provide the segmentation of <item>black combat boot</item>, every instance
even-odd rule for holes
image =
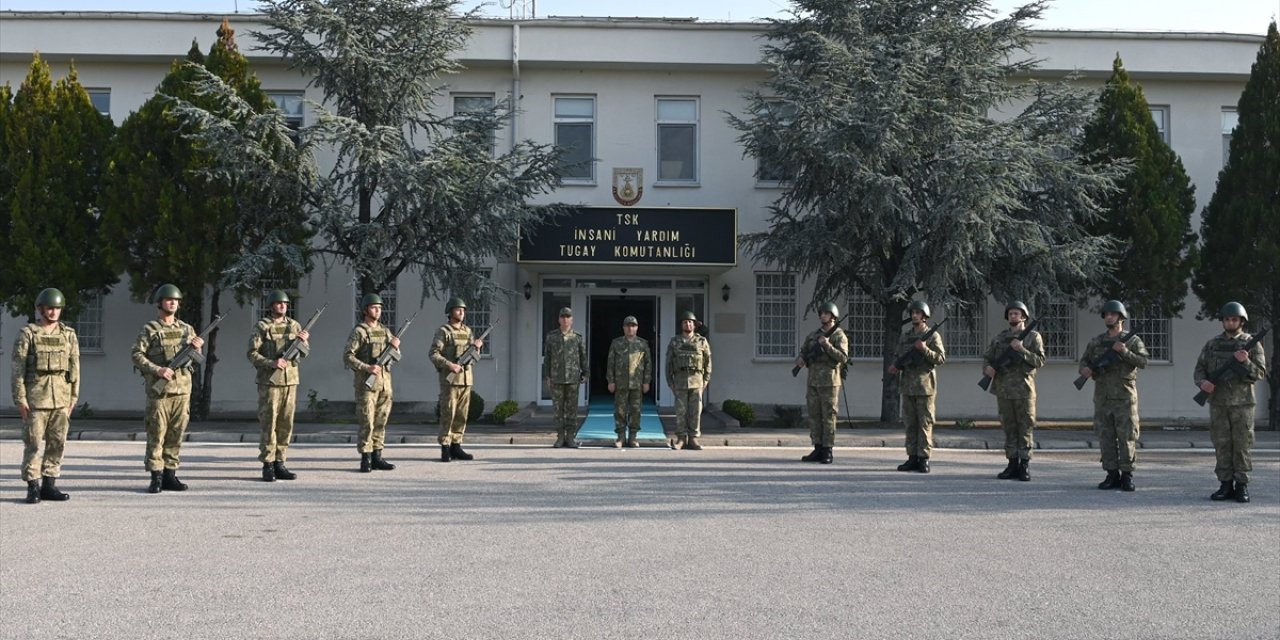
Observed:
[[[274,482],[276,479],[272,463],[264,462],[262,469],[262,480],[266,482]]]
[[[35,480],[31,480],[27,482],[28,487],[26,499],[26,503],[31,504],[35,504],[40,502],[40,494],[41,494],[39,481]]]
[[[162,488],[167,491],[184,491],[188,489],[188,485],[180,481],[176,475],[176,469],[170,469],[166,468],[163,472],[162,477]]]
[[[919,458],[914,455],[910,455],[907,460],[907,461],[897,466],[897,470],[905,472],[909,471],[913,471],[917,469]]]
[[[43,475],[40,496],[42,500],[51,501],[64,501],[69,500],[70,495],[60,491],[56,488],[56,478]]]
[[[1239,482],[1235,484],[1234,498],[1237,503],[1249,503],[1250,498],[1247,487],[1247,483]]]
[[[440,462],[449,462],[452,460],[451,451],[451,445],[446,444],[442,444],[441,449]]]
[[[822,455],[822,446],[815,443],[813,450],[808,454],[799,459],[803,462],[820,462]]]
[[[1120,474],[1118,470],[1108,470],[1106,478],[1096,486],[1101,490],[1108,490],[1118,488],[1121,486]]]
[[[1235,490],[1233,481],[1225,481],[1221,483],[1219,490],[1210,495],[1210,499],[1214,501],[1222,501],[1227,499],[1233,497]]]
[[[374,450],[371,454],[371,466],[374,470],[387,471],[396,469],[395,465],[387,461],[382,458],[382,450]]]
[[[1018,463],[1016,471],[1016,476],[1019,481],[1029,481],[1031,478],[1029,471],[1029,459],[1021,459]]]
[[[929,473],[931,469],[930,470],[930,465],[929,458],[925,457],[920,457],[917,461],[917,465],[915,470],[920,473]]]
[[[162,480],[162,471],[150,471],[151,480],[147,491],[153,494],[161,493],[163,487]]]
[[[1137,490],[1132,477],[1132,472],[1125,471],[1121,473],[1119,484],[1122,491],[1127,492],[1132,492]]]
[[[455,442],[451,445],[450,450],[451,456],[455,459],[465,461],[469,461],[474,459],[474,456],[463,450],[460,443]]]
[[[685,439],[685,443],[680,447],[685,450],[692,450],[699,451],[703,449],[696,436],[690,435]]]
[[[273,464],[273,474],[276,479],[285,480],[296,480],[297,474],[292,472],[287,469],[283,461],[276,460]]]
[[[1007,467],[1001,472],[997,476],[998,479],[1013,479],[1018,473],[1018,459],[1009,459]]]
[[[361,453],[360,472],[364,473],[368,473],[372,471],[371,460],[371,453]]]
[[[821,457],[819,461],[822,464],[833,464],[833,447],[829,446],[821,446]]]

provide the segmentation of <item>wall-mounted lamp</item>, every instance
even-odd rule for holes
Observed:
[[[532,296],[532,285],[527,281],[523,286],[523,295],[526,300],[530,300]]]
[[[730,297],[731,288],[727,283],[721,287],[722,297],[723,301],[727,302]]]

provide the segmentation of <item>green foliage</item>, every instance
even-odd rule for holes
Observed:
[[[1089,292],[1100,299],[1121,299],[1137,310],[1153,304],[1169,315],[1178,315],[1185,305],[1188,280],[1199,259],[1195,236],[1191,231],[1191,218],[1195,211],[1194,187],[1180,159],[1159,134],[1140,85],[1131,82],[1118,54],[1113,64],[1113,73],[1100,95],[1098,108],[1085,130],[1083,148],[1089,158],[1107,163],[1128,162],[1128,171],[1118,182],[1119,189],[1103,200],[1107,211],[1086,226],[1093,235],[1109,235],[1117,240],[1122,249],[1117,262],[1122,266],[1092,283]]]
[[[320,398],[316,389],[308,389],[307,394],[307,407],[315,420],[322,421],[327,417],[330,412],[330,401],[326,398]]]
[[[38,290],[51,286],[61,289],[67,297],[66,319],[72,323],[85,295],[105,292],[118,279],[105,258],[96,205],[106,161],[106,150],[114,129],[110,119],[97,112],[79,81],[74,65],[67,76],[53,83],[49,65],[36,54],[27,76],[15,96],[7,85],[0,90],[0,256],[0,303],[15,315],[31,315]]]
[[[966,430],[975,428],[976,424],[973,419],[957,419],[954,424],[955,429],[961,429]]]
[[[738,400],[728,399],[722,402],[722,409],[725,413],[738,420],[742,426],[748,426],[755,421],[755,416],[754,409],[748,404]]]
[[[518,404],[512,400],[504,400],[496,405],[493,410],[492,415],[494,423],[500,425],[504,424],[507,419],[516,414],[519,410]]]
[[[473,390],[470,394],[470,403],[468,409],[468,415],[467,417],[468,423],[477,423],[484,412],[485,402],[483,397]]]
[[[803,411],[802,408],[798,406],[780,405],[775,405],[774,410],[774,419],[778,426],[784,428],[797,428],[804,425]]]

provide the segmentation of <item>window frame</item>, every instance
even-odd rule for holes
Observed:
[[[111,117],[111,88],[104,88],[95,87],[93,88],[84,88],[89,97],[91,103],[100,114],[109,118]],[[106,109],[104,112],[94,100],[94,96],[103,96],[104,94],[106,98]]]
[[[794,360],[798,347],[796,340],[797,331],[798,279],[795,273],[763,271],[754,273],[753,351],[755,360]],[[777,311],[770,314],[764,311]]]
[[[790,172],[783,168],[778,170],[778,178],[768,178],[762,177],[766,170],[767,159],[756,155],[755,160],[756,164],[754,176],[756,188],[785,188],[794,181],[794,172]],[[790,114],[783,113],[779,115],[779,123],[784,126],[789,125],[794,118],[794,107],[780,98],[765,99],[766,107],[771,108],[779,108],[784,111],[791,110]],[[771,167],[769,171],[775,171]]]
[[[700,118],[701,108],[699,96],[655,96],[655,149],[656,161],[655,186],[700,186]],[[692,165],[691,178],[665,178],[662,169],[664,160],[663,149],[663,129],[686,129],[692,130],[692,156],[689,161]],[[662,105],[666,102],[692,102],[694,113],[692,120],[688,120],[662,117]]]
[[[849,356],[850,360],[883,361],[884,333],[884,306],[862,291],[856,290],[850,292],[846,299],[846,313],[843,324],[849,344]]]
[[[1041,306],[1041,315],[1037,316],[1041,321],[1037,328],[1043,340],[1046,362],[1054,362],[1077,361],[1079,356],[1078,331],[1078,309],[1070,302],[1048,302]]]
[[[585,164],[587,176],[578,176],[562,175],[561,179],[564,184],[593,185],[597,183],[596,163],[598,104],[597,96],[589,94],[552,94],[552,101],[553,139],[556,146],[561,146],[560,135],[561,125],[588,126],[588,139],[587,160]],[[561,100],[585,100],[590,102],[591,113],[589,117],[579,116],[559,115],[559,105]]]
[[[1148,105],[1153,121],[1156,125],[1157,130],[1166,145],[1171,145],[1171,129],[1170,125],[1171,105]],[[1160,121],[1156,121],[1155,116],[1156,112],[1161,115]]]
[[[293,132],[299,132],[306,124],[305,92],[300,90],[265,90],[264,92],[276,107],[283,114],[286,125]],[[283,101],[292,98],[297,98],[297,113],[293,114],[285,108]]]
[[[82,354],[105,354],[104,344],[105,320],[104,294],[90,292],[85,294],[81,298],[81,303],[79,312],[74,320],[66,322],[75,329],[77,337],[79,349]]]
[[[989,338],[986,327],[987,313],[987,306],[983,304],[970,305],[962,310],[955,303],[944,305],[944,311],[949,323],[942,329],[948,360],[965,361],[982,361]],[[972,326],[966,326],[966,321],[972,321]]]
[[[454,119],[466,118],[468,113],[472,113],[476,110],[459,109],[459,100],[476,99],[488,99],[488,110],[494,109],[497,105],[497,97],[495,93],[491,92],[460,91],[450,93],[450,106],[452,115]],[[498,152],[498,133],[501,127],[491,132],[490,149],[490,154],[496,158]]]

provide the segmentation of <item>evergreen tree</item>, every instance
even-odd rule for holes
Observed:
[[[1243,303],[1250,314],[1250,328],[1254,331],[1265,325],[1275,326],[1280,313],[1280,107],[1280,35],[1273,20],[1251,70],[1251,74],[1237,105],[1238,123],[1231,136],[1227,163],[1219,174],[1215,192],[1203,212],[1200,231],[1202,260],[1191,285],[1201,302],[1200,317],[1215,318],[1225,302],[1236,301]],[[1280,425],[1280,369],[1272,360],[1269,373],[1270,405],[1269,418],[1272,429]]]
[[[1104,203],[1106,214],[1088,223],[1087,227],[1094,235],[1109,235],[1118,240],[1123,248],[1118,259],[1119,268],[1093,283],[1089,291],[1099,298],[1124,300],[1132,310],[1157,307],[1165,314],[1177,316],[1185,305],[1188,280],[1199,256],[1195,236],[1191,231],[1191,218],[1195,211],[1194,188],[1178,156],[1161,137],[1152,117],[1141,87],[1130,80],[1118,54],[1113,64],[1113,74],[1099,96],[1099,106],[1085,131],[1084,148],[1089,157],[1109,163],[1126,161],[1129,170],[1118,182],[1119,190],[1111,193]]]
[[[921,292],[935,308],[945,303],[983,304],[988,295],[1042,302],[1080,291],[1109,267],[1113,241],[1090,235],[1084,225],[1099,214],[1097,200],[1114,188],[1115,166],[1083,163],[1078,139],[1093,103],[1090,95],[1063,82],[1048,84],[1024,79],[1035,70],[1026,23],[1039,17],[1046,3],[1033,2],[996,21],[984,0],[796,0],[790,20],[772,20],[763,61],[771,73],[764,89],[748,94],[746,116],[730,116],[748,153],[761,159],[763,166],[788,168],[787,188],[771,208],[769,231],[744,236],[744,244],[760,261],[814,281],[814,300],[840,300],[850,292],[861,290],[883,306],[883,365],[892,363],[908,299]],[[896,377],[883,378],[881,420],[897,420],[899,402]],[[1023,103],[1021,111],[997,120],[994,115]]]
[[[0,247],[5,259],[0,264],[0,303],[15,315],[32,316],[36,294],[45,287],[58,287],[67,298],[66,320],[73,323],[86,295],[104,293],[118,278],[108,265],[99,233],[99,215],[96,207],[108,147],[114,128],[109,118],[99,113],[78,81],[75,68],[54,84],[49,65],[35,53],[28,75],[10,103],[8,86],[0,94],[0,189],[0,227],[3,231]]]

